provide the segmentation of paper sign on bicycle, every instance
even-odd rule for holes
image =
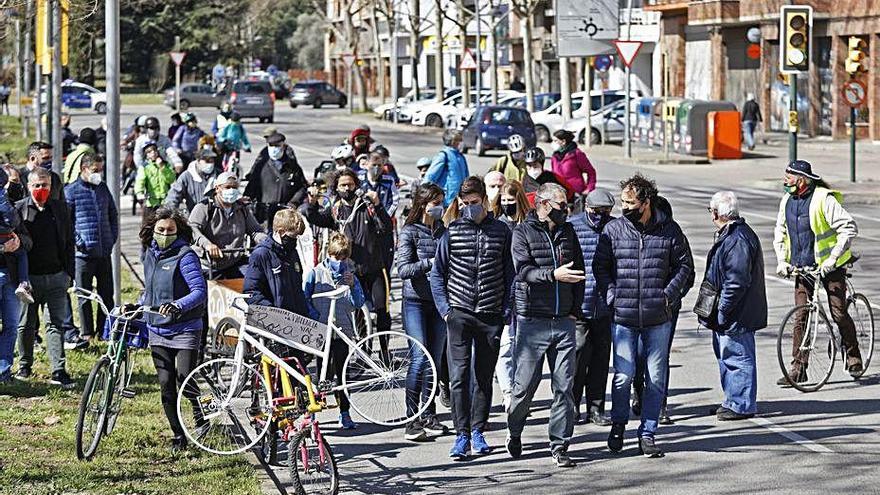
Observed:
[[[319,322],[292,312],[278,308],[266,306],[250,306],[247,317],[246,324],[270,333],[289,343],[295,343],[323,352],[324,342],[324,334],[326,326]]]

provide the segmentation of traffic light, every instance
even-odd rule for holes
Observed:
[[[865,50],[867,45],[863,39],[853,36],[848,38],[848,56],[845,62],[845,71],[854,77],[863,72],[868,71],[864,60],[866,56]]]
[[[786,6],[781,7],[780,20],[780,72],[788,73],[808,72],[811,58],[812,7],[806,6]]]

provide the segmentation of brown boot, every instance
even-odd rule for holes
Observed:
[[[860,377],[864,372],[862,360],[860,356],[848,356],[847,361],[846,368],[850,375],[854,377]]]
[[[789,370],[787,376],[783,376],[777,381],[777,385],[782,386],[792,386],[792,384],[787,377],[792,377],[795,383],[802,383],[807,381],[806,367],[798,364],[794,364]]]

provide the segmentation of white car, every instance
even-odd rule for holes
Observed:
[[[107,97],[106,93],[86,84],[68,80],[62,82],[62,107],[70,109],[89,109],[94,111],[99,114],[105,114],[107,110]],[[44,84],[41,88],[41,95],[40,100],[42,107],[46,107],[47,88]]]
[[[625,131],[625,103],[622,99],[592,113],[589,119],[589,127],[587,117],[580,117],[568,121],[562,128],[571,132],[575,135],[577,142],[584,143],[589,134],[590,145],[596,145],[603,141],[603,133],[605,142],[623,142]],[[636,121],[636,115],[635,108],[631,108],[630,119],[632,127]]]
[[[411,90],[404,96],[398,98],[396,106],[394,103],[387,103],[378,105],[372,109],[376,116],[388,120],[392,120],[395,107],[397,107],[399,112],[404,107],[418,101],[433,100],[436,94],[435,90],[422,88],[420,91],[418,100],[415,99],[415,91]],[[398,116],[398,120],[402,120],[400,114]]]
[[[562,101],[560,100],[544,110],[532,113],[532,119],[535,125],[536,133],[540,142],[550,142],[553,133],[562,128],[566,123],[562,115]],[[577,92],[572,94],[572,118],[585,117],[588,110],[583,104],[585,92]],[[625,91],[605,90],[604,95],[604,107],[625,98]],[[595,111],[603,107],[602,90],[591,90],[590,95],[590,110]],[[639,97],[638,93],[631,91],[632,99]]]
[[[445,123],[447,128],[452,128],[461,130],[465,128],[476,109],[473,105],[472,107],[462,108],[448,117]],[[503,90],[498,93],[498,101],[497,105],[514,106],[513,103],[523,98],[524,94],[516,91]],[[481,105],[491,105],[491,94],[482,97],[480,100]]]

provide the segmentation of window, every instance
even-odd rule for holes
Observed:
[[[234,85],[233,92],[245,94],[267,94],[271,92],[271,87],[269,83],[263,82],[256,82],[248,81],[246,82],[239,82]]]

